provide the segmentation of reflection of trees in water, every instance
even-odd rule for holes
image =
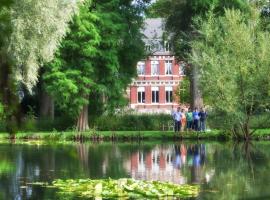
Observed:
[[[156,165],[156,175],[162,175],[165,181],[172,177],[180,182],[179,180],[189,183],[206,183],[202,186],[203,190],[215,190],[219,193],[202,193],[202,199],[235,199],[251,197],[256,197],[263,193],[267,195],[269,184],[270,162],[269,143],[237,144],[228,143],[224,144],[214,143],[205,145],[203,144],[187,144],[183,143],[175,144],[169,144],[105,143],[83,143],[85,144],[39,146],[15,145],[11,147],[5,147],[3,152],[0,156],[0,162],[4,160],[15,164],[14,169],[10,174],[0,174],[0,199],[14,199],[16,195],[25,198],[27,194],[27,189],[21,189],[20,186],[25,184],[25,182],[44,181],[49,181],[59,178],[65,179],[70,178],[111,178],[129,177],[130,167],[132,158],[136,159],[144,165],[145,169],[141,170],[140,173],[152,173],[150,166]],[[32,192],[30,187],[28,192],[32,194],[31,199],[42,199],[50,195],[48,191],[34,189]]]
[[[89,145],[84,143],[78,143],[76,146],[78,154],[78,157],[80,161],[82,166],[83,166],[83,167],[85,171],[88,167],[89,149]]]
[[[31,197],[33,199],[46,199],[47,194],[48,192],[41,188],[36,188],[33,191],[33,186],[29,185],[26,188],[26,183],[49,181],[49,182],[57,178],[61,178],[68,177],[75,178],[71,175],[79,172],[78,167],[74,168],[72,167],[78,166],[77,157],[75,160],[73,156],[76,149],[71,146],[67,145],[63,146],[63,145],[40,146],[30,145],[13,145],[11,146],[5,146],[5,154],[8,158],[13,164],[14,170],[10,173],[0,176],[0,193],[4,193],[4,198],[2,198],[0,194],[0,199],[26,199]]]
[[[257,197],[260,198],[262,194],[268,191],[269,183],[268,185],[269,179],[269,153],[264,152],[263,148],[258,149],[258,148],[250,143],[237,143],[231,144],[219,145],[219,148],[216,148],[213,157],[213,162],[207,163],[215,168],[215,174],[209,184],[202,187],[207,191],[211,190],[218,191],[215,193],[206,193],[202,195],[204,199],[212,198],[219,199],[245,199]]]
[[[93,144],[89,146],[89,161],[88,166],[89,176],[92,178],[110,177],[113,178],[127,177],[128,173],[125,169],[123,165],[125,158],[126,160],[129,156],[129,151],[130,146],[126,145],[123,145],[115,143],[104,143],[99,144]]]

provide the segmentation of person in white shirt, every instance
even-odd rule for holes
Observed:
[[[175,132],[179,132],[181,129],[181,123],[182,113],[180,111],[180,107],[178,107],[176,112],[173,113],[173,118],[175,125],[174,123],[175,127],[174,125],[174,130]]]

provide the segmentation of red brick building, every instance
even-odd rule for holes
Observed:
[[[170,113],[171,111],[179,106],[176,93],[179,85],[184,75],[183,65],[178,63],[170,49],[170,44],[165,39],[164,25],[162,19],[158,18],[159,19],[147,19],[145,22],[145,29],[142,31],[145,36],[145,43],[149,56],[146,58],[138,62],[137,69],[138,76],[132,83],[129,88],[128,91],[130,103],[130,108],[141,113],[151,113],[155,112]]]

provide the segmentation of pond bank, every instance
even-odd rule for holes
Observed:
[[[16,133],[16,139],[45,140],[69,141],[80,140],[107,140],[105,141],[111,140],[115,141],[120,140],[177,140],[185,139],[196,140],[228,140],[232,139],[230,135],[218,130],[212,130],[214,131],[200,132],[181,132],[176,134],[171,131],[92,131],[84,132],[80,133],[72,131],[60,132],[47,132],[25,133]],[[253,140],[270,140],[270,129],[260,129],[253,134],[252,137]],[[11,139],[9,134],[5,133],[0,133],[0,139]]]

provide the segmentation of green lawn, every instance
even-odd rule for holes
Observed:
[[[36,133],[28,132],[20,132],[16,134],[16,139],[25,139],[48,140],[74,140],[78,139],[89,140],[161,140],[165,139],[169,140],[178,139],[206,139],[211,140],[226,139],[230,139],[230,136],[221,131],[217,130],[205,132],[183,132],[175,134],[174,132],[170,131],[91,131],[79,133],[73,131],[65,132],[34,132]],[[252,137],[253,139],[266,140],[270,139],[270,129],[260,129],[255,132]],[[6,133],[0,133],[0,139],[8,139],[9,135]]]

